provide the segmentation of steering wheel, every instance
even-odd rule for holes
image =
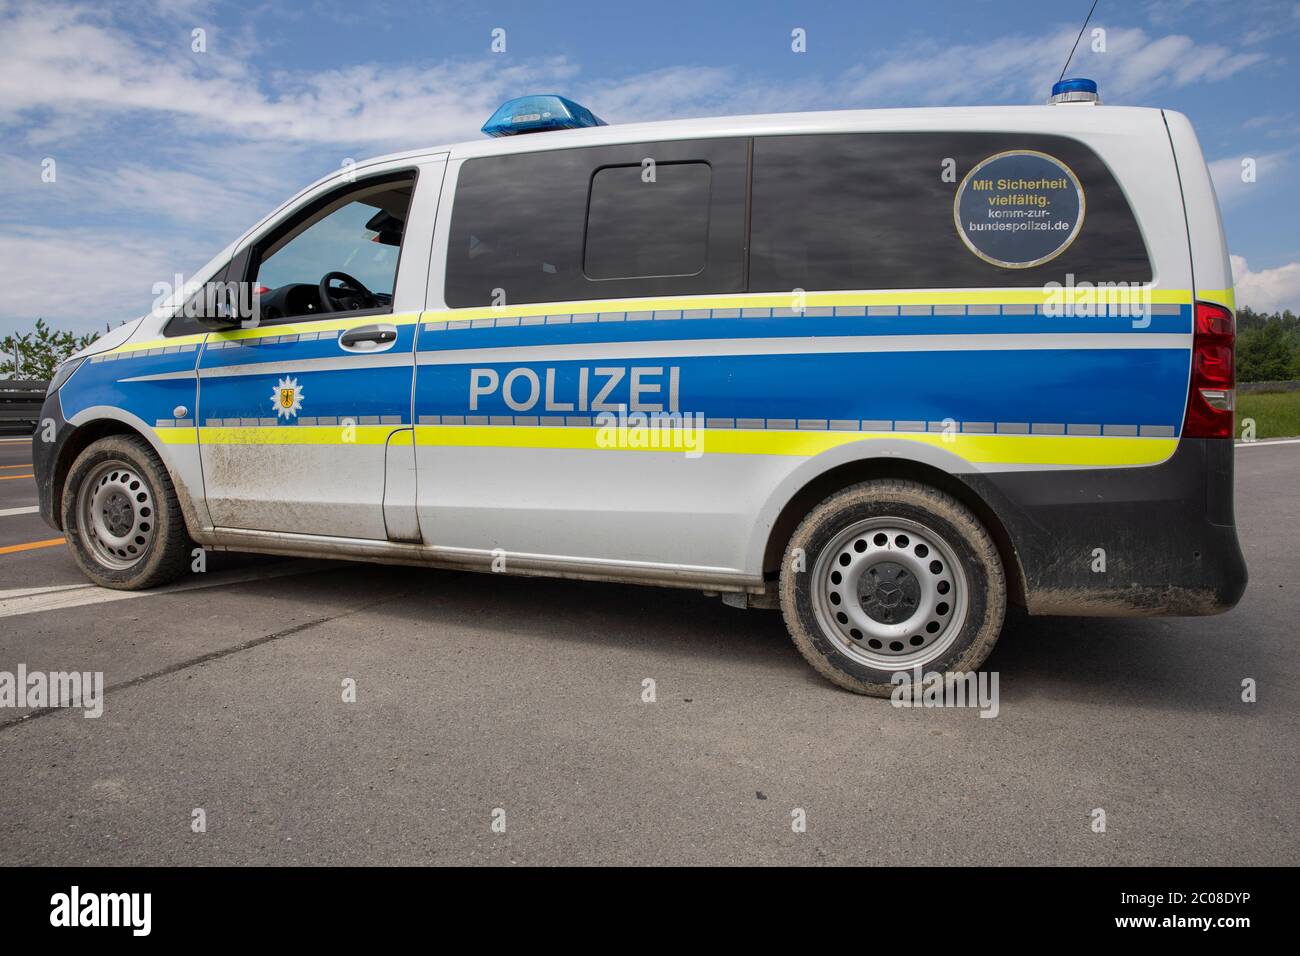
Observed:
[[[379,300],[360,281],[346,273],[339,271],[331,271],[323,276],[319,284],[319,295],[323,311],[353,311],[379,307]],[[339,289],[331,289],[331,283],[336,279],[340,284]]]

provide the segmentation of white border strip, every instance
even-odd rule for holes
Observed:
[[[32,588],[0,591],[0,619],[41,612],[61,610],[116,601],[158,596],[225,585],[266,580],[314,572],[330,567],[330,562],[309,560],[289,562],[250,569],[195,576],[188,580],[172,586],[146,591],[127,591],[104,588],[93,585],[76,585]],[[334,563],[338,567],[346,566]]]
[[[1161,349],[1191,349],[1191,335],[1156,333],[1137,336],[1125,333],[1034,334],[1030,335],[989,333],[963,336],[927,335],[815,336],[662,340],[536,345],[513,344],[493,347],[419,352],[416,357],[419,365],[445,365],[504,360],[496,357],[520,352],[528,362],[574,360],[608,360],[642,358],[710,357],[732,355],[754,355],[954,351]]]
[[[1246,447],[1300,444],[1300,438],[1291,438],[1289,439],[1272,439],[1249,441],[1238,441],[1234,444],[1239,448]]]

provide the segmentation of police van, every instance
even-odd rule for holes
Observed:
[[[58,368],[33,448],[44,519],[65,533],[75,561],[97,585],[129,589],[155,587],[188,571],[194,547],[496,571],[703,589],[739,606],[780,607],[797,648],[822,675],[853,692],[885,694],[899,671],[974,671],[992,650],[1009,601],[1036,615],[1209,615],[1233,607],[1247,583],[1233,515],[1234,315],[1228,256],[1210,175],[1188,118],[1165,110],[1102,106],[1090,80],[1063,80],[1043,106],[824,112],[608,126],[585,107],[550,94],[510,101],[488,121],[483,140],[360,162],[310,186],[254,226],[151,314],[115,330]]]

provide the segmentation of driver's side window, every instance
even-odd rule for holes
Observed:
[[[253,254],[250,278],[260,295],[260,314],[262,321],[342,313],[391,312],[400,251],[414,184],[413,173],[359,184],[319,199],[259,243]]]

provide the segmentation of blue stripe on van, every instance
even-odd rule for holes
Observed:
[[[1096,350],[1026,350],[726,356],[673,359],[600,360],[601,367],[663,366],[662,389],[649,400],[662,400],[667,394],[667,368],[680,367],[680,411],[724,419],[858,420],[1046,423],[1068,425],[1131,425],[1179,428],[1185,405],[1190,352],[1182,349],[1100,349]],[[416,391],[417,421],[423,416],[592,415],[592,410],[545,408],[546,369],[554,369],[556,402],[577,402],[579,368],[592,363],[562,361],[542,363],[512,362],[418,367]],[[475,410],[468,406],[471,367],[495,369],[503,383],[509,370],[527,366],[543,384],[537,403],[523,410],[507,405],[499,389],[479,399]],[[629,379],[627,374],[606,400],[614,405],[630,403]],[[528,382],[515,382],[515,399],[527,399]],[[592,377],[588,398],[592,400],[601,381]]]
[[[1132,317],[1051,317],[1044,315],[976,315],[796,316],[629,321],[616,314],[622,320],[579,323],[453,327],[428,330],[422,325],[418,348],[424,352],[463,348],[514,347],[575,343],[846,335],[960,335],[1005,334],[1026,335],[1059,333],[1191,334],[1191,307],[1183,307],[1178,314],[1149,316],[1150,325],[1134,329]]]
[[[268,365],[268,369],[235,376],[204,378],[199,397],[199,424],[205,426],[220,421],[226,427],[262,422],[288,427],[300,424],[315,424],[321,419],[351,418],[358,424],[409,423],[411,365],[387,367],[364,367],[364,355],[343,351],[338,342],[338,331],[323,339],[304,339],[295,334],[289,341],[270,341],[258,338],[223,340],[218,336],[210,336],[201,359],[202,370],[239,365]],[[276,383],[283,377],[291,378],[301,386],[302,408],[295,417],[279,417],[273,395]],[[285,362],[321,358],[357,361],[356,368],[282,372],[276,367]],[[411,356],[416,326],[410,324],[397,326],[398,338],[389,352]],[[226,347],[213,348],[220,342]]]
[[[384,424],[410,423],[410,366],[386,368],[348,369],[285,373],[269,367],[265,373],[207,379],[203,381],[199,402],[199,425],[214,425],[219,418],[226,427],[257,423],[266,418],[265,424],[292,427],[299,424],[317,424],[319,418],[353,418],[355,424],[382,424],[370,418],[391,419]],[[275,386],[281,378],[293,378],[301,389],[302,408],[295,417],[280,417],[275,402]]]
[[[193,376],[145,383],[119,381],[129,375],[193,373],[198,352],[192,348],[189,352],[173,352],[134,358],[130,361],[84,362],[58,394],[64,419],[70,419],[87,408],[105,406],[121,409],[151,425],[158,419],[172,418],[176,407],[183,406],[192,414],[195,394],[195,380]]]

